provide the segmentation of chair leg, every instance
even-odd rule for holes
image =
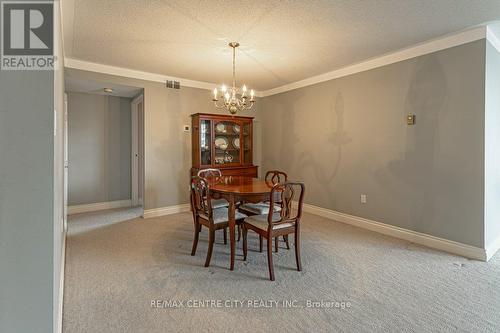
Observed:
[[[289,238],[288,235],[283,235],[283,238],[286,244],[287,249],[289,250],[290,248],[289,242]]]
[[[280,237],[275,237],[275,250],[276,254],[278,252],[279,238]]]
[[[199,238],[199,234],[201,225],[199,225],[196,223],[194,227],[194,236],[192,248],[191,256],[194,256],[196,252],[198,242]]]
[[[247,230],[244,225],[242,228],[243,238],[243,252],[244,256],[243,260],[246,261],[247,257],[247,236],[248,230]]]
[[[215,231],[216,230],[210,229],[209,234],[209,245],[206,258],[205,267],[208,267],[210,263],[213,249],[215,237]]]
[[[237,227],[238,231],[238,235],[237,242],[239,242],[241,238],[241,225],[238,225]]]
[[[267,248],[268,262],[269,270],[270,280],[273,281],[275,280],[273,262],[272,255],[272,240],[274,240],[270,237],[268,237],[267,240]]]
[[[295,230],[295,252],[296,258],[297,270],[300,271],[302,270],[300,254],[300,240],[299,231],[299,227],[297,226]]]
[[[223,234],[224,244],[227,245],[227,228],[224,228],[223,230]]]
[[[259,235],[259,252],[262,253],[263,251],[263,239],[261,235]]]

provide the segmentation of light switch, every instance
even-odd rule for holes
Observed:
[[[185,132],[189,132],[190,130],[190,126],[188,125],[184,125],[183,128],[184,133]]]

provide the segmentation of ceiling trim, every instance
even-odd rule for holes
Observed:
[[[191,80],[170,76],[141,71],[120,67],[96,63],[69,57],[65,57],[64,62],[65,67],[68,68],[89,71],[111,75],[119,76],[155,82],[159,82],[164,83],[168,80],[179,81],[182,86],[197,88],[202,89],[213,90],[217,85],[214,83]]]
[[[498,52],[500,52],[500,40],[490,27],[487,27],[487,39]]]
[[[336,70],[275,88],[261,92],[263,97],[269,96],[308,86],[357,73],[413,58],[471,42],[487,37],[487,26],[479,26],[474,28],[445,36],[390,53],[377,57]],[[500,42],[492,32],[488,30],[490,35],[495,37],[496,42]]]

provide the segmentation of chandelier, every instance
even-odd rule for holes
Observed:
[[[232,48],[233,60],[232,76],[233,80],[232,87],[228,88],[223,84],[221,87],[221,91],[223,99],[223,103],[218,104],[219,99],[218,96],[218,92],[217,88],[214,89],[213,94],[213,100],[215,107],[221,109],[225,109],[232,114],[234,114],[240,111],[251,109],[255,102],[254,95],[254,89],[250,90],[250,100],[247,94],[247,88],[244,84],[241,89],[236,88],[235,69],[235,52],[240,43],[236,42],[232,42],[228,44]]]

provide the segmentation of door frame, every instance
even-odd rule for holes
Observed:
[[[63,130],[63,160],[64,164],[63,169],[63,219],[64,217],[63,224],[63,228],[64,232],[67,232],[67,226],[68,204],[68,193],[69,171],[69,159],[68,148],[69,144],[68,139],[68,94],[64,91],[64,107]]]
[[[144,179],[144,177],[139,177],[140,162],[142,165],[142,169],[144,172],[144,156],[139,156],[139,112],[143,113],[142,119],[144,119],[144,100],[143,93],[132,100],[131,105],[131,129],[132,133],[131,160],[131,172],[132,176],[131,181],[131,198],[132,206],[137,206],[143,204],[143,198],[139,198],[139,189],[141,185],[143,190],[145,185],[140,183],[140,178]],[[138,107],[141,102],[142,104],[142,110],[140,111]],[[141,132],[144,133],[144,130]],[[144,190],[143,194],[144,197]]]

